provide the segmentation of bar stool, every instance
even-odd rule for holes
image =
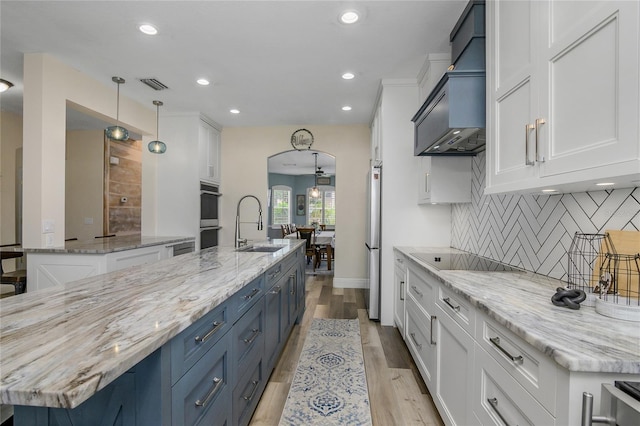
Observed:
[[[22,257],[24,252],[8,251],[2,251],[2,247],[19,247],[21,244],[9,244],[7,245],[0,245],[0,284],[6,284],[13,285],[15,289],[15,294],[21,294],[26,292],[27,282],[27,271],[23,269],[5,273],[2,266],[2,260],[6,259]]]

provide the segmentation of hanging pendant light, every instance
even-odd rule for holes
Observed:
[[[317,159],[318,153],[312,153],[315,157],[314,179],[314,186],[311,191],[311,197],[315,198],[319,197],[319,190],[317,186],[317,175],[316,171],[318,170],[317,161]]]
[[[159,140],[159,107],[163,105],[163,102],[154,99],[153,103],[157,108],[157,113],[156,120],[157,124],[156,133],[156,140],[152,141],[148,144],[148,148],[150,152],[154,153],[159,154],[165,153],[167,148],[165,143]]]
[[[117,103],[116,126],[110,126],[106,128],[106,134],[109,139],[118,141],[129,140],[129,133],[127,129],[119,125],[119,90],[120,84],[124,84],[125,82],[124,78],[114,76],[112,79],[113,82],[117,83]]]

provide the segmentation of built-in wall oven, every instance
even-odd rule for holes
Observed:
[[[218,232],[220,228],[219,219],[219,198],[221,194],[218,186],[213,185],[202,182],[200,184],[200,249],[218,246]]]

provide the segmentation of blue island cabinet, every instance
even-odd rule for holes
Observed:
[[[253,280],[224,302],[206,314],[128,371],[74,409],[14,406],[14,425],[19,426],[169,426],[207,426],[247,424],[251,418],[279,355],[294,324],[289,320],[299,321],[304,310],[304,246],[289,255],[265,273]],[[264,295],[278,289],[272,285],[277,282],[283,287],[276,303]],[[282,272],[282,280],[269,278],[276,269]],[[276,314],[268,318],[265,314],[270,311]]]

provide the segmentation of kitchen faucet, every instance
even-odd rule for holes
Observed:
[[[243,245],[247,245],[247,239],[241,239],[240,234],[240,223],[255,223],[253,222],[240,222],[240,208],[242,201],[246,198],[253,198],[257,201],[258,205],[258,213],[257,230],[263,230],[262,215],[262,209],[260,201],[256,196],[252,195],[245,195],[238,201],[237,208],[236,220],[235,231],[235,247],[238,248]]]

